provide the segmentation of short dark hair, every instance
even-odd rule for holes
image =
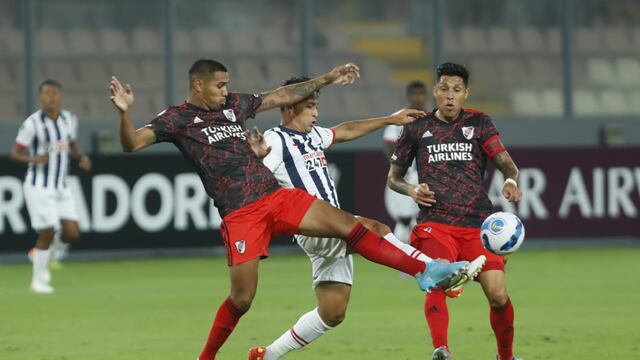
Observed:
[[[463,81],[465,86],[468,86],[469,72],[467,68],[463,65],[449,62],[442,64],[438,66],[436,70],[437,76],[437,81],[443,76],[456,76],[461,77]]]
[[[305,82],[311,80],[310,78],[302,76],[303,77],[293,77],[287,80],[283,81],[282,85],[285,86]],[[317,90],[313,93],[316,97],[319,96],[320,92],[321,91]],[[284,111],[284,107],[281,107],[281,111]]]
[[[62,88],[61,84],[57,81],[52,79],[47,79],[40,84],[38,90],[39,88],[39,93],[41,93],[45,85],[46,87],[47,85],[57,87],[60,91]]]
[[[196,77],[203,76],[207,76],[212,74],[218,71],[224,72],[228,72],[227,68],[221,63],[217,61],[210,59],[200,59],[193,63],[189,70],[189,82],[192,82]]]
[[[406,87],[406,93],[407,95],[412,92],[416,90],[421,90],[426,92],[426,86],[422,81],[417,80],[410,82]]]

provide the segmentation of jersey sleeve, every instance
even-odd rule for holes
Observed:
[[[283,160],[283,151],[282,142],[279,136],[273,131],[267,131],[264,135],[265,142],[271,147],[271,151],[263,160],[263,164],[268,167],[271,172],[275,172],[276,169],[282,164]]]
[[[27,118],[23,123],[19,129],[18,133],[16,137],[15,142],[19,144],[26,147],[30,146],[33,140],[36,135],[34,125],[30,118]]]
[[[170,111],[166,110],[162,112],[144,127],[151,129],[154,133],[156,137],[156,142],[173,142],[175,137],[175,123]]]
[[[408,169],[411,165],[416,155],[418,147],[417,134],[415,133],[417,130],[413,123],[405,126],[400,137],[397,142],[395,150],[391,158],[391,163]]]
[[[505,148],[501,141],[498,131],[490,117],[485,115],[482,120],[481,129],[479,140],[482,148],[489,158],[493,158],[498,154],[505,150]]]
[[[75,141],[77,140],[78,124],[78,119],[76,115],[70,113],[70,123],[69,121],[70,129],[70,140]]]
[[[263,99],[259,94],[230,94],[227,101],[231,100],[233,106],[240,115],[242,120],[244,120],[255,117],[257,109],[261,106]]]
[[[335,138],[335,130],[328,128],[319,127],[315,126],[314,129],[320,138],[322,145],[324,149],[328,149],[333,143]]]

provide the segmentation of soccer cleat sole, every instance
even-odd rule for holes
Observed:
[[[446,292],[455,292],[461,290],[462,286],[476,277],[484,265],[486,261],[486,257],[482,255],[472,261],[464,268],[451,275],[442,281],[437,284],[437,287],[441,289]]]

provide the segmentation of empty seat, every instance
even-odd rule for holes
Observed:
[[[601,96],[601,112],[609,114],[618,115],[629,113],[630,109],[626,101],[626,97],[623,91],[616,89],[607,89],[602,91]]]
[[[236,66],[234,71],[230,74],[235,74],[237,84],[244,89],[263,89],[267,83],[261,63],[255,60],[248,60],[244,59],[236,62]]]
[[[262,43],[259,41],[260,37],[258,33],[246,32],[235,32],[227,34],[229,45],[229,49],[235,52],[257,52],[262,50]]]
[[[517,38],[518,44],[521,50],[529,52],[540,52],[547,51],[547,45],[542,33],[539,29],[531,27],[521,27],[517,32]]]
[[[20,55],[24,54],[24,35],[23,31],[16,29],[10,28],[0,30],[4,38],[4,45],[7,55]]]
[[[541,111],[542,105],[537,91],[530,89],[518,89],[511,92],[511,101],[514,114],[525,115],[538,115]]]
[[[60,31],[56,29],[43,29],[38,32],[37,39],[36,47],[40,55],[58,55],[67,54],[68,52],[66,41]]]
[[[366,91],[361,91],[353,90],[345,93],[344,98],[344,104],[345,116],[353,117],[368,116],[374,115],[373,104],[371,99],[369,95]]]
[[[471,74],[473,74],[470,80],[475,84],[480,84],[484,85],[489,84],[495,84],[500,83],[498,69],[493,60],[487,59],[478,58],[472,60],[469,64],[469,70]]]
[[[181,29],[177,29],[174,34],[173,41],[174,50],[176,54],[187,54],[193,52],[194,41],[193,34],[186,30]]]
[[[458,34],[457,29],[453,28],[446,28],[443,34],[443,50],[447,53],[457,53],[461,52],[460,40]]]
[[[70,94],[66,93],[64,97],[61,107],[75,114],[81,121],[84,119],[89,117],[88,107],[86,103],[85,95],[81,93],[79,94]]]
[[[72,61],[58,61],[54,60],[50,61],[42,62],[43,78],[50,79],[54,79],[61,83],[64,89],[73,89],[78,88],[79,84],[78,78],[74,62]]]
[[[381,61],[375,60],[369,58],[365,58],[361,66],[362,75],[362,79],[363,83],[383,85],[388,85],[392,81],[392,77],[391,70],[389,65]]]
[[[127,79],[121,78],[119,74],[115,74],[110,71],[104,61],[96,60],[83,60],[78,63],[79,80],[83,87],[88,88],[101,88],[106,89],[110,81],[112,75],[117,75],[121,81],[128,81]]]
[[[300,46],[291,42],[287,32],[281,29],[270,29],[262,32],[258,34],[259,36],[258,40],[262,44],[264,51],[273,52],[289,53]]]
[[[109,98],[108,94],[105,91],[105,94],[91,94],[86,97],[86,101],[88,116],[91,120],[97,121],[104,122],[114,119],[116,115],[115,109],[112,103]],[[138,106],[137,98],[132,109]],[[138,119],[134,119],[133,118],[134,122]],[[136,123],[140,123],[139,121]]]
[[[195,42],[196,46],[194,50],[200,52],[207,53],[213,56],[218,53],[226,51],[227,47],[226,42],[222,33],[218,31],[211,30],[210,28],[198,28],[193,31],[193,35]]]
[[[165,68],[163,62],[160,60],[143,60],[141,64],[142,77],[143,81],[142,80],[141,85],[154,87],[157,86],[163,86],[165,77]]]
[[[163,44],[162,39],[158,31],[148,28],[137,28],[132,31],[132,49],[135,53],[142,54],[160,54],[163,50]]]
[[[459,32],[460,40],[460,45],[463,50],[470,52],[483,52],[487,51],[488,47],[488,42],[483,28],[471,27],[461,27]]]
[[[640,89],[634,89],[629,92],[627,98],[629,106],[629,110],[632,114],[636,115],[640,115]]]
[[[621,27],[609,27],[604,29],[602,36],[603,36],[603,44],[605,49],[612,51],[626,51],[634,46],[633,45],[629,31],[625,28]]]
[[[344,117],[344,113],[339,94],[333,91],[326,91],[321,93],[319,100],[319,112],[320,126],[327,126],[327,124],[323,122],[325,118],[326,119],[337,119],[341,121],[346,119]]]
[[[130,48],[129,43],[126,36],[124,32],[118,29],[112,28],[102,28],[98,30],[98,37],[100,45],[103,51],[107,54],[126,54],[130,52]]]
[[[624,84],[631,85],[636,85],[640,84],[640,62],[638,59],[630,57],[623,57],[616,60],[615,59],[617,71],[619,81]]]
[[[299,72],[298,68],[292,60],[286,59],[285,60],[279,59],[272,59],[267,61],[267,71],[269,82],[274,87],[278,85],[282,84],[283,81],[295,76],[299,76]]]
[[[603,58],[596,58],[587,60],[587,68],[588,76],[590,80],[593,84],[600,84],[604,85],[615,84],[618,80],[617,74],[614,68],[613,63],[611,60]]]
[[[561,90],[556,88],[549,88],[541,91],[539,95],[541,106],[540,113],[543,115],[555,116],[559,116],[563,114],[564,108],[564,101],[563,94]]]
[[[13,74],[13,67],[8,63],[0,62],[0,90],[14,90],[16,87],[16,75],[18,74]]]
[[[124,82],[131,84],[134,89],[138,87],[146,85],[142,76],[139,68],[137,62],[130,60],[115,60],[110,62],[110,69],[112,73],[120,78]]]
[[[5,96],[0,96],[0,121],[6,123],[15,122],[17,126],[20,119],[24,117],[24,114],[20,110],[18,104],[18,100],[19,99]]]
[[[496,52],[511,52],[515,51],[517,47],[516,44],[514,33],[510,30],[504,27],[491,27],[488,33],[489,45],[489,49]]]
[[[530,72],[527,63],[518,59],[513,58],[501,57],[497,64],[498,75],[501,80],[504,84],[514,85],[516,84],[529,83],[530,76]]]
[[[602,47],[602,35],[598,28],[577,28],[574,33],[575,48],[578,52],[582,52],[593,53],[599,51]]]
[[[351,46],[348,35],[342,31],[334,28],[324,30],[321,34],[326,40],[326,46],[329,51],[336,52],[341,52],[352,51]],[[293,43],[297,43],[299,42],[294,42],[292,38],[290,41]],[[320,36],[320,34],[317,35]]]
[[[546,31],[546,37],[547,51],[553,53],[559,53],[561,48],[561,34],[559,28],[548,28]]]
[[[93,30],[88,28],[74,28],[69,31],[68,36],[68,40],[69,50],[71,54],[85,55],[90,54],[99,54],[98,40],[97,36]]]
[[[578,115],[593,115],[601,112],[600,107],[600,103],[599,98],[595,92],[587,89],[576,89],[573,93],[573,99],[574,113]]]
[[[529,62],[531,71],[530,83],[534,85],[555,86],[559,86],[562,81],[562,69],[560,61],[558,58],[541,57],[532,57]]]

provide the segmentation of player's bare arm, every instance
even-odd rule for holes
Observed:
[[[410,197],[418,204],[425,207],[430,207],[436,202],[435,197],[435,193],[429,189],[429,187],[425,182],[417,185],[408,183],[403,176],[406,174],[407,168],[395,164],[391,164],[388,175],[387,184],[391,189],[397,192]]]
[[[492,159],[494,164],[498,170],[502,172],[506,180],[503,186],[502,193],[505,198],[510,202],[516,202],[520,201],[522,194],[521,190],[517,187],[518,169],[514,162],[507,151],[502,151]]]
[[[117,78],[113,75],[110,86],[111,95],[110,99],[119,112],[120,118],[120,140],[122,147],[125,152],[134,152],[142,149],[156,142],[156,138],[155,133],[150,129],[144,127],[135,130],[133,123],[129,115],[129,111],[134,102],[134,95],[131,86],[127,84],[123,86]]]
[[[288,106],[299,102],[313,94],[323,87],[332,84],[336,84],[349,85],[355,82],[356,79],[360,77],[359,73],[359,69],[355,64],[349,63],[335,68],[330,72],[305,82],[298,83],[280,87],[270,92],[262,93],[263,102],[256,112],[260,112],[283,106]]]
[[[334,127],[335,135],[334,143],[344,142],[353,140],[363,136],[388,125],[394,125],[403,126],[412,122],[418,117],[425,116],[425,112],[423,111],[411,109],[403,109],[385,117],[351,121],[342,123]]]
[[[259,159],[262,159],[268,155],[271,151],[271,147],[267,143],[263,135],[257,127],[254,127],[254,132],[252,133],[249,131],[245,131],[244,134],[253,151]]]
[[[30,156],[28,153],[28,147],[18,143],[15,143],[11,151],[9,158],[13,161],[27,164],[30,163],[43,164],[48,162],[48,156],[44,155]]]
[[[70,155],[74,160],[78,161],[78,167],[84,171],[90,171],[92,167],[92,163],[90,159],[87,155],[82,153],[75,141],[70,141]]]

